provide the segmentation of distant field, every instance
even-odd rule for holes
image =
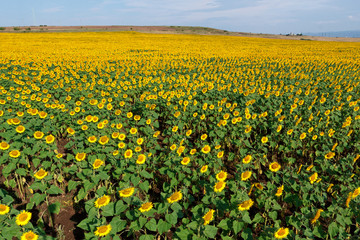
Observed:
[[[360,38],[346,38],[311,36],[290,36],[271,34],[252,33],[240,32],[234,32],[212,28],[202,27],[171,26],[45,26],[41,27],[37,26],[27,26],[25,27],[6,27],[0,30],[0,34],[2,32],[74,32],[119,31],[134,31],[148,33],[156,33],[179,34],[190,34],[213,35],[239,36],[246,37],[255,37],[275,39],[302,40],[327,41],[354,42],[360,42]]]
[[[154,34],[104,29],[100,32],[79,28],[76,33],[70,27],[69,32],[43,33],[0,33],[0,239],[72,240],[76,239],[103,240],[137,239],[142,240],[179,239],[183,240],[230,239],[260,240],[277,239],[360,239],[360,43],[307,41],[257,38],[204,34]],[[173,32],[207,32],[216,30],[173,27]],[[166,29],[158,27],[156,31],[168,33]]]

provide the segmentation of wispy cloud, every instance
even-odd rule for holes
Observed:
[[[47,13],[52,13],[61,12],[63,9],[63,7],[61,6],[58,7],[48,8],[43,9],[42,12]]]
[[[204,10],[215,9],[219,7],[221,5],[219,1],[215,0],[157,0],[153,1],[145,0],[125,0],[125,5],[128,7],[138,8],[157,9],[163,9],[181,11],[187,11]]]

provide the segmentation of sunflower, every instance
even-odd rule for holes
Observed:
[[[68,126],[67,131],[70,135],[74,135],[75,134],[75,130],[69,127]]]
[[[120,198],[121,197],[126,197],[124,198],[132,196],[135,190],[135,188],[131,187],[129,188],[127,188],[119,191]]]
[[[198,151],[195,149],[191,149],[190,152],[191,155],[193,155]]]
[[[219,181],[225,181],[227,177],[227,172],[223,171],[221,171],[216,175],[216,179]]]
[[[132,112],[128,112],[127,114],[127,118],[132,118],[133,114]]]
[[[243,202],[238,205],[238,209],[241,211],[248,210],[252,207],[250,206],[253,206],[254,202],[252,199],[248,199],[250,200],[247,200]]]
[[[275,238],[278,239],[286,238],[289,233],[289,229],[287,228],[281,228],[277,230],[274,235]]]
[[[273,172],[278,172],[276,171],[280,170],[281,166],[279,163],[275,162],[274,162],[269,165],[269,169]]]
[[[104,225],[96,228],[96,231],[94,233],[95,235],[100,237],[105,236],[110,233],[110,232],[112,229],[111,225],[109,223],[108,225]]]
[[[214,191],[217,192],[222,192],[226,185],[226,182],[222,181],[217,182],[214,186]]]
[[[205,145],[201,150],[202,152],[206,154],[210,152],[211,151],[211,147],[209,145]]]
[[[109,204],[110,200],[111,200],[110,196],[106,195],[104,195],[101,197],[96,199],[95,203],[94,203],[96,208],[100,208]]]
[[[204,225],[208,225],[210,222],[211,221],[214,219],[214,214],[215,210],[211,209],[203,216],[204,222],[203,226]]]
[[[190,136],[192,134],[192,130],[188,130],[186,133],[186,136]]]
[[[178,130],[178,126],[174,126],[172,129],[172,132],[177,132]]]
[[[106,136],[102,136],[101,138],[100,136],[99,143],[102,145],[104,145],[108,143],[109,142],[109,138]]]
[[[20,226],[26,225],[30,220],[32,216],[32,213],[30,212],[28,212],[24,210],[20,212],[16,217],[16,224]]]
[[[183,195],[182,195],[181,191],[178,191],[174,193],[168,198],[167,199],[168,202],[171,203],[177,202],[181,200]]]
[[[123,142],[119,142],[118,147],[121,149],[126,147],[126,144]]]
[[[208,167],[208,165],[206,165],[202,166],[202,168],[200,170],[201,173],[205,173],[207,171]]]
[[[138,130],[135,128],[131,128],[130,131],[131,134],[136,134]]]
[[[137,161],[135,162],[140,165],[145,163],[146,157],[144,154],[140,154],[138,157]]]
[[[146,122],[147,125],[151,124],[151,119],[147,119]]]
[[[16,130],[17,133],[23,133],[24,132],[26,128],[22,125],[18,125],[20,126],[17,126],[15,130]]]
[[[268,142],[268,137],[264,136],[263,138],[262,136],[261,142],[264,144]]]
[[[118,139],[122,141],[126,138],[126,135],[122,133],[122,134],[119,135]]]
[[[104,163],[105,162],[100,159],[96,159],[93,164],[93,169],[97,169],[101,167]]]
[[[243,163],[246,164],[250,163],[251,159],[252,161],[252,156],[251,155],[247,155],[247,156],[243,158]]]
[[[97,139],[96,136],[90,136],[89,138],[88,136],[88,140],[91,144],[92,143],[96,142]]]
[[[241,175],[241,180],[244,181],[245,181],[251,177],[252,173],[251,171],[245,171],[247,172],[243,172]]]
[[[48,172],[41,168],[41,169],[34,174],[34,177],[40,180],[47,176],[48,174]]]
[[[10,211],[10,207],[6,205],[2,204],[0,204],[0,215],[4,215],[8,213]]]
[[[172,144],[170,147],[170,150],[173,151],[177,148],[176,144]]]
[[[184,157],[181,162],[182,165],[188,165],[190,162],[190,158],[188,157]]]
[[[13,150],[9,152],[9,156],[13,158],[18,158],[20,156],[21,152],[18,150]]]
[[[21,240],[36,240],[38,239],[38,235],[33,232],[30,230],[30,231],[23,233],[21,237]]]
[[[124,157],[127,158],[131,158],[133,155],[133,151],[131,149],[127,149],[124,154]]]
[[[0,143],[0,149],[3,150],[7,150],[10,146],[8,143],[3,141],[3,142]]]
[[[306,133],[304,131],[300,136],[300,140],[304,140],[302,139],[306,138]]]
[[[311,220],[311,224],[315,224],[316,222],[319,218],[321,214],[322,211],[323,213],[323,209],[318,209],[313,219]]]
[[[82,152],[83,153],[77,153],[75,157],[76,160],[79,161],[83,161],[86,157],[86,153]]]
[[[203,134],[201,137],[201,140],[206,140],[208,136],[207,134]]]
[[[325,155],[325,159],[330,159],[334,157],[335,155],[335,153],[334,152],[330,152]]]
[[[318,178],[318,173],[316,172],[310,176],[309,179],[310,183],[313,184]]]
[[[352,199],[356,198],[359,194],[360,196],[360,187],[357,188],[357,190],[356,188],[352,194]]]
[[[262,186],[261,183],[255,183],[255,187],[260,190],[263,190],[264,188],[263,184]]]
[[[224,151],[220,151],[219,153],[218,151],[217,158],[222,158],[224,154]]]
[[[56,138],[52,135],[49,135],[45,137],[46,143],[49,144],[53,143],[55,139]]]
[[[143,203],[139,209],[140,212],[145,212],[150,211],[153,207],[153,203],[151,202],[145,202],[147,203]]]
[[[142,138],[138,138],[136,142],[139,146],[140,145],[144,142],[144,139]]]
[[[34,134],[34,138],[37,139],[41,139],[44,135],[44,133],[40,131],[36,131]]]
[[[284,185],[282,185],[282,186],[278,188],[276,194],[274,195],[278,197],[281,196],[283,193]]]

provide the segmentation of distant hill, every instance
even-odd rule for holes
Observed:
[[[357,31],[359,35],[344,35],[347,37],[337,37],[341,35],[333,35],[336,37],[332,37],[329,35],[324,35],[330,33],[305,33],[301,35],[295,35],[291,34],[287,35],[267,34],[243,32],[237,32],[205,27],[183,26],[126,26],[122,25],[100,26],[55,26],[42,25],[38,26],[26,26],[0,27],[0,33],[27,33],[31,32],[35,33],[50,32],[113,32],[130,31],[147,33],[168,34],[188,34],[211,35],[219,35],[243,37],[251,37],[275,39],[294,40],[304,40],[325,41],[360,42],[360,35],[360,31]],[[356,32],[356,31],[347,31],[350,32]]]
[[[360,30],[356,30],[354,31],[341,31],[327,32],[309,33],[304,33],[304,35],[311,36],[331,37],[342,37],[355,38],[359,38],[360,36]]]

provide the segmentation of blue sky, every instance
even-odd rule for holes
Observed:
[[[23,26],[44,24],[49,25],[64,25],[68,26],[81,25],[147,25],[200,26],[211,27],[233,31],[260,33],[289,33],[339,31],[346,30],[360,30],[360,0],[354,0],[70,0],[10,0],[2,4],[0,11],[0,26]]]

